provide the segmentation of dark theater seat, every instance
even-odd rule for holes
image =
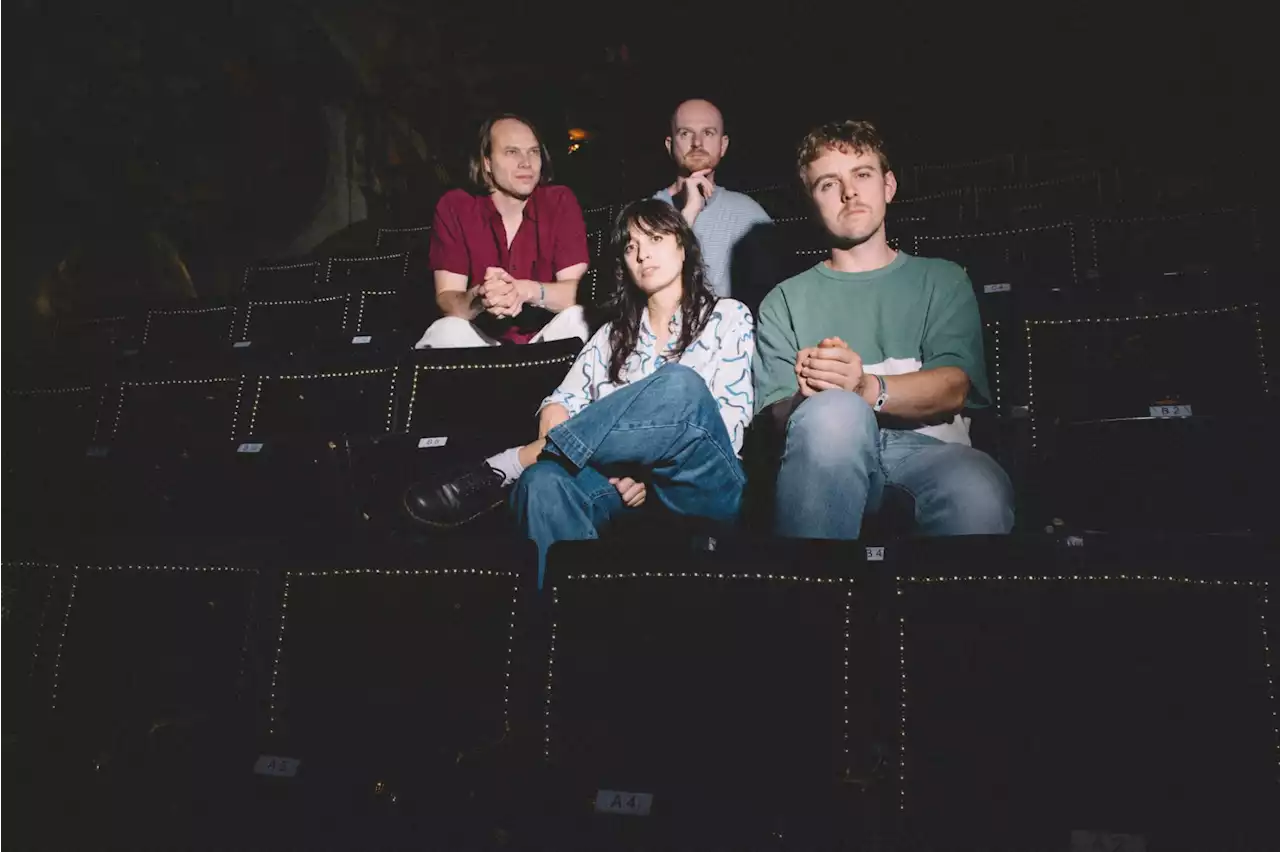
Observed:
[[[541,401],[560,383],[583,345],[576,339],[548,343],[469,349],[424,349],[405,352],[397,385],[397,415],[393,432],[352,444],[353,465],[364,516],[399,523],[405,520],[401,497],[408,484],[464,464],[474,464],[503,449],[530,442],[537,437],[536,412]]]
[[[243,699],[248,631],[258,572],[219,565],[189,564],[82,564],[72,567],[66,580],[65,606],[57,614],[46,722],[41,739],[43,754],[30,794],[35,805],[34,824],[41,826],[37,843],[55,848],[167,848],[179,838],[211,837],[227,816],[214,805],[234,771],[236,748],[244,748],[250,709]]]
[[[768,848],[783,838],[800,848],[831,847],[874,811],[874,680],[877,663],[874,621],[867,608],[876,595],[865,583],[865,550],[854,543],[727,543],[711,552],[684,551],[656,539],[647,548],[624,542],[565,542],[551,549],[546,590],[551,595],[550,642],[546,661],[544,758],[551,782],[547,812],[556,814],[563,833],[557,840],[578,848],[615,848],[630,828],[654,848]],[[652,794],[652,815],[641,825],[629,826],[622,817],[592,811],[599,790]]]
[[[1216,537],[1159,539],[1090,536],[1067,548],[1047,538],[919,540],[901,545],[899,594],[893,597],[901,651],[899,779],[907,848],[1000,850],[1062,848],[1073,829],[1144,834],[1151,849],[1244,851],[1275,846],[1275,720],[1264,617],[1266,560],[1257,541]]]
[[[439,548],[402,554],[381,550],[378,556],[347,550],[299,565],[280,564],[284,578],[276,617],[271,620],[271,668],[260,751],[300,760],[299,776],[284,787],[264,778],[254,825],[259,841],[308,848],[363,848],[376,836],[378,848],[477,848],[486,828],[501,824],[513,794],[530,795],[518,782],[518,754],[533,747],[535,732],[527,727],[528,667],[523,659],[534,564],[531,546],[498,545],[462,550]]]

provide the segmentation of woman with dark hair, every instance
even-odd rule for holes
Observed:
[[[523,529],[538,546],[540,586],[548,547],[555,541],[592,538],[616,516],[645,502],[650,489],[658,501],[676,514],[729,522],[737,517],[745,478],[738,456],[754,404],[750,363],[754,348],[754,324],[750,311],[739,301],[717,298],[708,281],[697,239],[680,213],[667,203],[649,198],[627,206],[616,220],[611,241],[616,287],[609,321],[588,342],[560,386],[541,403],[539,439],[520,453],[532,463],[518,479],[511,501]]]
[[[592,336],[557,389],[539,406],[539,440],[510,452],[506,471],[488,462],[432,487],[427,522],[437,526],[457,526],[502,503],[508,485],[516,484],[511,501],[524,531],[538,544],[540,586],[547,548],[557,540],[593,538],[614,516],[644,503],[651,488],[661,504],[677,514],[726,521],[736,518],[745,479],[738,456],[753,412],[754,395],[750,364],[755,347],[752,313],[741,302],[716,296],[708,280],[697,239],[679,211],[663,201],[648,198],[625,207],[612,232],[615,292],[608,310],[612,318]]]

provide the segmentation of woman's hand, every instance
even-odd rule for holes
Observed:
[[[646,496],[646,489],[643,482],[638,482],[630,477],[615,477],[608,480],[615,486],[619,492],[625,505],[631,508],[636,508],[644,503]]]

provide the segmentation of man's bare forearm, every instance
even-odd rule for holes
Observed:
[[[543,301],[542,307],[554,313],[558,313],[577,304],[577,291],[580,279],[567,279],[551,282],[530,282],[531,288],[526,303],[535,306],[539,306],[539,302]]]
[[[460,317],[472,322],[482,311],[482,302],[477,298],[474,288],[463,291],[452,290],[436,293],[436,299],[437,305],[444,316]]]
[[[929,423],[948,420],[963,409],[970,385],[967,375],[961,368],[948,366],[885,377],[888,400],[882,410],[883,414],[906,421]],[[873,405],[879,394],[879,382],[872,376],[867,376],[859,395]]]

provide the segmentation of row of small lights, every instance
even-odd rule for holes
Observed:
[[[121,381],[119,389],[117,407],[111,433],[113,438],[117,435],[123,410],[125,393],[128,388],[133,387],[212,384],[237,381],[237,377],[213,377],[202,379],[180,379],[145,381]],[[232,434],[234,438],[234,424],[235,416],[233,412],[233,425]],[[241,388],[244,380],[240,379]]]
[[[62,625],[57,648],[54,658],[54,665],[51,680],[50,710],[56,709],[60,674],[60,664],[70,620],[71,611],[78,585],[79,567],[73,569],[70,589],[67,604],[64,611]]]
[[[848,709],[849,695],[849,662],[851,611],[853,591],[849,590],[846,594],[844,621],[843,674],[843,746],[845,758],[845,774],[848,775],[851,770],[850,760],[849,733],[849,713]]]
[[[979,232],[971,232],[941,235],[915,235],[916,240],[937,241],[944,241],[962,239],[999,237],[1010,236],[1047,231],[1062,228],[1073,229],[1073,224],[1067,221],[1057,223]]]
[[[1262,325],[1261,312],[1255,309],[1253,313],[1254,317],[1255,331],[1258,356],[1261,368],[1264,394],[1270,396],[1269,379],[1266,358]]]
[[[907,753],[906,736],[907,714],[907,673],[905,647],[905,617],[899,616],[899,658],[900,692],[899,696],[900,710],[899,745],[899,811],[906,811],[906,757]],[[897,592],[901,594],[900,585]]]
[[[251,340],[248,335],[251,322],[252,309],[256,306],[281,306],[314,305],[343,300],[343,312],[342,327],[346,328],[347,306],[350,299],[345,295],[304,299],[280,300],[255,300],[247,302],[244,322],[241,334],[241,341]]]
[[[257,573],[256,569],[251,569],[223,566],[184,566],[162,565],[122,565],[102,566],[89,565],[73,567],[71,583],[53,667],[50,708],[56,710],[60,675],[60,665],[73,605],[77,590],[80,570],[111,572],[120,571],[148,571],[220,573]]]
[[[1218,308],[1199,309],[1149,314],[1109,317],[1083,317],[1071,319],[1056,320],[1048,319],[1024,321],[1027,326],[1048,325],[1065,325],[1095,323],[1112,323],[1174,318],[1179,317],[1202,316],[1216,315],[1244,310],[1254,310],[1258,307],[1257,303],[1247,303],[1240,305],[1235,305]]]
[[[934,584],[938,583],[1010,581],[1028,582],[1089,581],[1150,581],[1169,582],[1187,585],[1252,587],[1261,589],[1259,613],[1267,682],[1268,700],[1272,703],[1273,735],[1275,742],[1277,767],[1280,768],[1280,715],[1275,708],[1275,695],[1270,646],[1265,612],[1268,602],[1266,581],[1210,580],[1183,577],[1131,575],[1079,575],[1029,576],[975,575],[944,577],[910,577],[899,579],[896,594],[902,597],[904,583]],[[905,643],[906,619],[899,616],[900,723],[899,732],[899,810],[906,811],[906,782],[907,672]]]
[[[1170,582],[1187,585],[1241,587],[1253,587],[1262,589],[1260,616],[1269,699],[1274,702],[1274,682],[1265,609],[1268,603],[1266,581],[1232,580],[1206,580],[1197,578],[1122,574],[1118,575],[1046,575],[1034,576],[976,575],[941,577],[908,577],[898,580],[897,595],[904,595],[903,584],[931,584],[968,582],[1016,581],[1020,582],[1115,581]],[[476,569],[421,569],[417,570],[379,569],[342,569],[330,571],[286,572],[270,695],[269,733],[275,734],[278,678],[283,651],[290,582],[293,576],[306,577],[363,574],[420,576],[462,574],[515,577],[514,573]],[[899,808],[905,812],[906,772],[907,675],[905,645],[905,617],[899,617],[900,712],[899,747]],[[557,623],[552,619],[548,661],[548,676],[544,707],[544,757],[550,761],[551,708]],[[84,566],[88,570],[114,571],[136,570],[199,572],[253,572],[257,570],[222,566]],[[61,657],[81,566],[73,569],[72,582],[54,665],[51,707],[56,709]],[[844,651],[844,752],[848,760],[848,673],[852,590],[846,593]],[[514,647],[514,624],[519,588],[514,583],[506,674],[504,678],[504,727],[509,727],[509,697],[511,664]],[[672,575],[726,578],[773,578],[777,575],[752,574],[704,574],[695,572]],[[570,575],[569,579],[604,578],[646,576],[667,576],[666,572],[641,574],[597,575]],[[1273,730],[1280,762],[1280,725],[1273,721]],[[552,586],[553,610],[559,603],[558,588]],[[829,578],[800,578],[815,582],[830,582]],[[9,563],[35,567],[40,563]],[[1274,721],[1278,713],[1272,709]]]
[[[287,622],[290,585],[294,572],[286,571],[283,587],[277,639],[272,672],[269,700],[268,735],[274,735],[277,722],[277,694],[279,674],[283,651],[283,647],[286,623]]]
[[[205,314],[226,311],[230,311],[230,322],[226,339],[234,338],[237,310],[235,306],[227,305],[223,306],[193,309],[171,310],[152,309],[147,312],[141,344],[147,345],[152,318],[156,316]],[[342,327],[346,329],[349,306],[349,295],[343,295],[310,299],[263,301],[251,301],[246,304],[245,332],[246,335],[253,306],[306,305],[310,305],[345,299]],[[366,290],[360,292],[360,299],[358,311],[357,332],[362,325],[367,296],[394,296],[398,292],[393,290]],[[117,320],[125,320],[123,316]]]
[[[1090,317],[1060,320],[1024,320],[1027,334],[1028,404],[1034,415],[1033,355],[1029,331],[1033,326],[1123,322],[1218,314],[1256,308],[1256,302],[1228,307],[1115,317]],[[542,365],[572,360],[568,355],[557,358],[510,364],[458,365],[420,365],[417,369],[430,371],[468,369],[494,369]],[[1265,393],[1269,395],[1269,378],[1267,373],[1260,315],[1255,311],[1256,335]],[[393,367],[341,373],[272,377],[286,379],[328,378],[391,371]],[[13,392],[25,395],[52,394],[91,391],[92,387],[78,386],[69,388],[55,388]],[[168,380],[156,382],[128,383],[137,385],[154,384],[192,384],[231,379],[205,379],[201,380]],[[409,422],[412,422],[413,407],[416,400],[417,373],[415,369],[409,409]],[[251,420],[251,430],[256,423],[257,405],[261,395],[263,379],[260,377]],[[388,430],[393,416],[395,376],[393,374],[388,413]],[[1031,418],[1032,448],[1037,446],[1035,420]],[[999,355],[997,350],[997,396],[1000,395]],[[237,409],[233,417],[233,438],[238,413],[240,392],[238,392]],[[120,409],[118,405],[114,435],[119,423]],[[796,254],[818,254],[821,249]],[[121,390],[121,405],[123,393],[123,384]]]
[[[1257,302],[1220,308],[1136,315],[1119,317],[1089,317],[1060,320],[1024,320],[1027,355],[1027,377],[1028,409],[1030,424],[1031,446],[1034,450],[1038,446],[1035,413],[1034,388],[1033,376],[1034,364],[1032,348],[1032,327],[1040,325],[1072,325],[1098,323],[1111,323],[1152,320],[1179,317],[1215,315],[1249,309],[1254,309],[1255,324],[1264,394],[1269,395],[1269,380],[1266,367],[1260,316],[1256,310]]]
[[[508,575],[513,579],[511,607],[506,665],[503,688],[503,730],[504,736],[510,734],[511,727],[510,706],[510,694],[513,659],[515,651],[515,625],[520,586],[518,575],[513,572]]]
[[[71,387],[51,388],[23,389],[7,389],[4,393],[18,396],[29,396],[52,395],[83,392],[90,392],[94,390],[94,386],[75,386]]]
[[[818,584],[852,584],[856,581],[850,577],[811,577],[756,573],[681,572],[659,572],[646,571],[642,572],[597,573],[569,574],[565,576],[565,581],[582,580],[645,579],[652,578],[685,579],[691,578],[745,580],[756,579],[760,580],[798,582]]]
[[[365,375],[390,374],[390,382],[387,407],[387,431],[390,431],[393,423],[394,413],[395,390],[398,370],[394,367],[385,367],[323,373],[269,376],[258,377],[248,428],[251,435],[256,425],[256,418],[265,382],[269,380],[290,381],[341,378]]]
[[[1275,738],[1277,766],[1280,769],[1280,715],[1275,708],[1276,697],[1274,677],[1272,673],[1272,655],[1269,640],[1266,618],[1266,612],[1269,602],[1269,587],[1265,581],[1262,585],[1262,593],[1259,600],[1259,616],[1263,645],[1268,697],[1272,704],[1273,734]],[[1280,773],[1276,778],[1280,782]]]
[[[1099,257],[1097,228],[1099,224],[1118,224],[1122,225],[1133,224],[1141,224],[1178,221],[1197,216],[1225,215],[1244,212],[1257,213],[1255,208],[1222,208],[1215,210],[1207,210],[1195,211],[1179,214],[1172,214],[1156,216],[1120,218],[1089,218],[1092,262],[1094,269],[1099,269]],[[1257,244],[1255,224],[1255,246]]]
[[[46,584],[46,592],[41,611],[40,622],[37,628],[32,657],[32,672],[38,661],[44,626],[53,591],[53,585],[51,581]],[[46,563],[30,561],[5,561],[2,567],[7,568],[39,569],[49,571],[56,571],[59,566],[55,563]]]
[[[551,716],[555,650],[556,648],[557,624],[554,614],[559,605],[558,587],[552,586],[552,615],[548,654],[547,673],[547,680],[544,699],[544,759],[548,764],[551,759]]]
[[[998,413],[1002,399],[1001,376],[1002,371],[1001,367],[1000,350],[1000,321],[992,321],[987,323],[987,327],[991,328],[994,336],[993,347],[993,352],[995,363],[995,383],[994,404]]]
[[[313,271],[312,282],[313,286],[319,277],[319,262],[301,262],[292,264],[276,265],[266,265],[246,268],[242,284],[242,289],[248,291],[250,277],[255,274],[266,273],[286,272],[309,267]]]
[[[290,576],[303,578],[364,575],[401,576],[419,577],[426,576],[466,575],[514,578],[518,576],[515,572],[481,569],[387,569],[364,568],[354,569],[288,570]]]
[[[410,398],[405,423],[407,428],[412,427],[419,375],[423,372],[439,372],[444,371],[510,369],[544,366],[555,364],[571,364],[577,356],[567,354],[557,357],[509,363],[458,364],[446,365],[415,365],[411,381]]]
[[[326,286],[332,282],[334,264],[338,262],[347,263],[376,262],[397,259],[402,259],[401,277],[402,281],[407,278],[410,256],[409,251],[384,255],[354,258],[348,258],[330,257],[326,271]],[[395,295],[397,291],[371,291],[361,290],[356,331],[359,332],[362,325],[366,299],[370,295]],[[342,328],[346,330],[351,294],[347,294],[343,309]]]
[[[13,389],[5,389],[4,394],[20,397],[32,397],[58,395],[74,393],[95,393],[95,386],[74,386],[61,388]],[[96,441],[101,418],[102,400],[102,392],[99,391],[95,401],[95,420],[90,441]]]
[[[226,311],[230,311],[230,323],[227,335],[228,340],[233,339],[236,316],[236,307],[229,305],[188,309],[152,309],[147,312],[141,343],[145,348],[149,336],[149,332],[153,316],[184,315],[198,315]]]
[[[396,234],[426,232],[431,230],[433,226],[427,225],[425,226],[417,226],[401,228],[380,228],[377,233],[375,241],[375,246],[380,247],[382,236],[384,233],[391,234]]]
[[[391,374],[388,402],[387,431],[391,430],[394,418],[395,389],[398,379],[396,367],[387,367],[335,372],[258,377],[249,426],[251,431],[256,425],[256,416],[266,380],[304,380],[338,378],[383,373]],[[493,364],[418,365],[414,372],[407,422],[412,423],[413,409],[416,399],[417,383],[419,371],[426,372],[486,369],[508,369],[543,366],[561,363],[570,364],[575,356],[566,355],[524,362]],[[140,382],[122,382],[119,388],[118,403],[112,433],[116,435],[119,426],[125,388],[131,386],[170,385],[190,385],[234,381],[235,377],[160,380]],[[63,388],[48,388],[5,392],[17,395],[46,395],[94,391],[91,385]],[[232,426],[232,440],[237,434],[238,419],[245,377],[240,375]],[[95,423],[94,434],[96,438],[97,428]]]
[[[960,162],[930,163],[917,165],[915,168],[921,171],[949,171],[997,163],[1003,161],[1010,161],[1014,154],[1002,154],[989,157],[982,159]]]
[[[1090,181],[1097,182],[1100,178],[1100,174],[1096,171],[1077,174],[1031,182],[1017,183],[999,186],[983,186],[979,185],[974,187],[975,193],[994,193],[1009,190],[1030,189]]]
[[[293,577],[306,578],[361,575],[400,576],[426,576],[471,575],[502,577],[518,579],[516,572],[475,569],[333,569],[335,570],[286,571],[269,698],[269,722],[268,733],[274,736],[277,722],[277,691],[283,652],[290,584]],[[504,732],[509,731],[510,721],[509,697],[511,670],[514,649],[514,629],[519,590],[519,585],[517,581],[512,588],[512,606],[509,625],[509,642],[507,654],[507,667],[504,677]]]
[[[152,309],[147,312],[142,339],[142,346],[147,344],[152,317],[158,315],[189,315],[231,311],[231,324],[227,335],[230,340],[234,335],[236,307],[228,305],[212,307],[185,309]],[[355,258],[335,257],[329,259],[326,274],[326,284],[332,280],[333,264],[384,261],[394,259],[403,259],[401,278],[407,278],[410,255],[407,251],[388,255]],[[246,268],[242,285],[247,288],[251,274],[262,272],[281,272],[304,268],[314,268],[313,285],[319,276],[319,262],[302,263],[277,266],[263,266]],[[347,297],[336,296],[325,298],[250,302],[246,308],[246,330],[253,305],[273,305],[312,304]],[[92,319],[87,322],[96,323],[125,321],[125,316]],[[392,295],[393,291],[374,293],[366,290],[367,295]],[[343,327],[346,328],[346,315],[344,311]],[[405,231],[420,229],[399,229]],[[364,310],[361,303],[361,316]]]
[[[365,310],[368,296],[393,296],[397,295],[397,291],[383,291],[379,290],[367,291],[361,291],[357,317],[356,332],[363,330],[363,317]]]

